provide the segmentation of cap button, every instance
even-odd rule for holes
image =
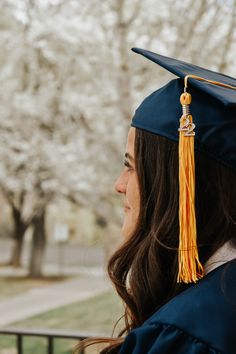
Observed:
[[[190,94],[187,92],[183,93],[180,97],[180,101],[181,105],[190,105],[192,100],[191,94]]]

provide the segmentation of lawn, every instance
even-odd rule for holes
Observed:
[[[90,299],[62,307],[42,314],[11,325],[15,327],[34,328],[48,328],[72,330],[81,331],[89,331],[104,334],[110,336],[115,323],[121,316],[123,312],[123,307],[120,300],[112,290],[101,295],[99,295]],[[24,340],[24,354],[46,354],[46,344],[44,339],[32,338],[28,338]],[[57,340],[55,347],[55,354],[71,354],[73,348],[76,342],[75,341],[61,340]],[[0,336],[0,354],[15,354],[15,351],[11,352],[9,351],[14,345],[14,339],[9,336]],[[93,349],[88,349],[87,353],[94,353]],[[116,334],[122,326],[121,323],[117,328]],[[8,352],[2,349],[6,350],[8,347]]]

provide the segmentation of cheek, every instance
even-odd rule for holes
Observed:
[[[127,185],[125,196],[126,201],[129,207],[129,208],[125,213],[124,223],[122,229],[122,233],[125,238],[130,237],[133,233],[135,229],[138,220],[140,207],[140,195],[137,180],[138,179],[134,176],[130,176]]]

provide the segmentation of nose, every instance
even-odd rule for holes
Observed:
[[[114,187],[116,191],[116,192],[125,194],[126,192],[126,184],[123,174],[123,172],[118,178],[115,183]]]

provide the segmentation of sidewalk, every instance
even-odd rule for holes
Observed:
[[[77,269],[77,273],[81,275],[76,278],[45,287],[32,289],[24,293],[0,302],[0,327],[7,326],[13,323],[44,312],[79,301],[87,299],[111,289],[110,283],[103,272],[99,268],[97,272],[87,269]]]

